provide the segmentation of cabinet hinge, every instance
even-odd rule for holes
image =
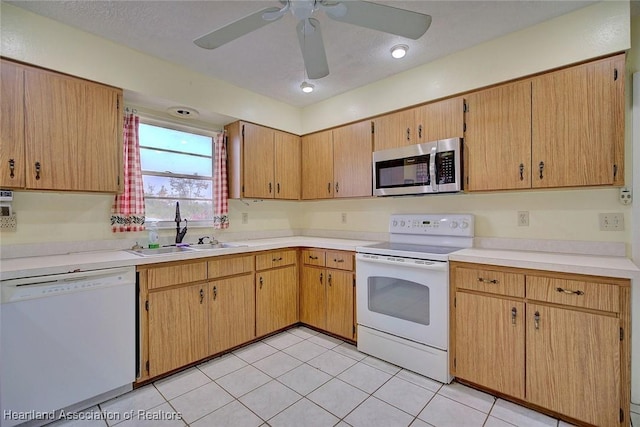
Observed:
[[[148,360],[147,359],[145,366],[147,372],[151,371],[150,370],[150,365]]]
[[[148,311],[149,311],[149,302],[147,299],[145,302],[145,310]]]
[[[467,127],[465,122],[464,124],[463,122],[463,132],[466,132]]]
[[[614,81],[617,81],[618,77],[618,72],[617,68],[614,68],[614,73],[613,78],[614,76]]]
[[[622,408],[620,408],[620,419],[619,419],[621,423],[624,421],[624,412]]]
[[[624,337],[624,330],[621,326],[620,331],[620,341],[623,341]]]
[[[454,308],[457,308],[457,298],[454,297]]]
[[[356,327],[354,324],[352,328],[352,332],[355,336],[356,331]]]
[[[468,188],[469,182],[469,176],[466,176],[466,184]]]
[[[245,125],[242,125],[241,135],[243,139],[245,135]]]
[[[120,108],[120,106],[119,99],[116,99],[116,107],[118,111]]]
[[[353,277],[353,287],[357,286],[356,285],[356,279],[357,278]]]

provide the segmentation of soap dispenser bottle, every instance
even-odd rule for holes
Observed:
[[[159,237],[158,233],[157,222],[153,222],[149,225],[148,230],[148,237],[149,243],[148,247],[151,249],[159,248],[160,247],[159,242]]]

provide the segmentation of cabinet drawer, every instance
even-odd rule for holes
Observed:
[[[619,286],[610,284],[589,282],[577,280],[564,279],[533,276],[527,276],[526,283],[526,288],[527,298],[533,300],[542,301],[612,312],[619,312]]]
[[[325,266],[325,252],[322,250],[306,249],[302,251],[302,262],[307,265],[321,266]]]
[[[193,263],[161,267],[150,268],[147,273],[148,285],[148,289],[155,289],[175,285],[206,280],[207,276],[207,266],[205,262]]]
[[[466,289],[508,296],[523,298],[525,289],[525,276],[522,274],[510,273],[490,270],[461,268],[456,268],[455,273],[456,281],[455,286],[460,289]]]
[[[256,256],[256,270],[263,270],[287,265],[296,264],[296,250],[289,250],[287,251],[276,251],[263,254]]]
[[[214,259],[208,262],[208,278],[215,278],[240,274],[254,271],[254,256],[241,256],[229,258]]]
[[[353,269],[353,261],[354,257],[353,253],[349,252],[339,251],[326,251],[326,267],[331,268],[352,271]]]

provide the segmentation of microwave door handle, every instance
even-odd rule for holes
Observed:
[[[430,164],[429,167],[431,186],[431,192],[436,193],[438,192],[437,178],[436,167],[436,163],[437,143],[434,143],[431,150],[429,161]]]

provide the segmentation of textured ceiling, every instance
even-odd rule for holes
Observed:
[[[429,62],[452,53],[588,5],[594,1],[478,1],[378,1],[384,4],[429,14],[433,17],[432,25],[423,37],[415,41],[331,20],[319,10],[314,16],[320,21],[330,69],[328,77],[313,81],[317,90],[311,94],[303,94],[299,87],[304,77],[304,68],[295,30],[296,20],[290,15],[214,50],[201,49],[192,42],[195,38],[261,9],[281,5],[277,1],[61,1],[7,1],[12,4],[158,57],[295,106],[305,106]],[[409,46],[409,54],[403,60],[392,60],[388,50],[398,42]]]

